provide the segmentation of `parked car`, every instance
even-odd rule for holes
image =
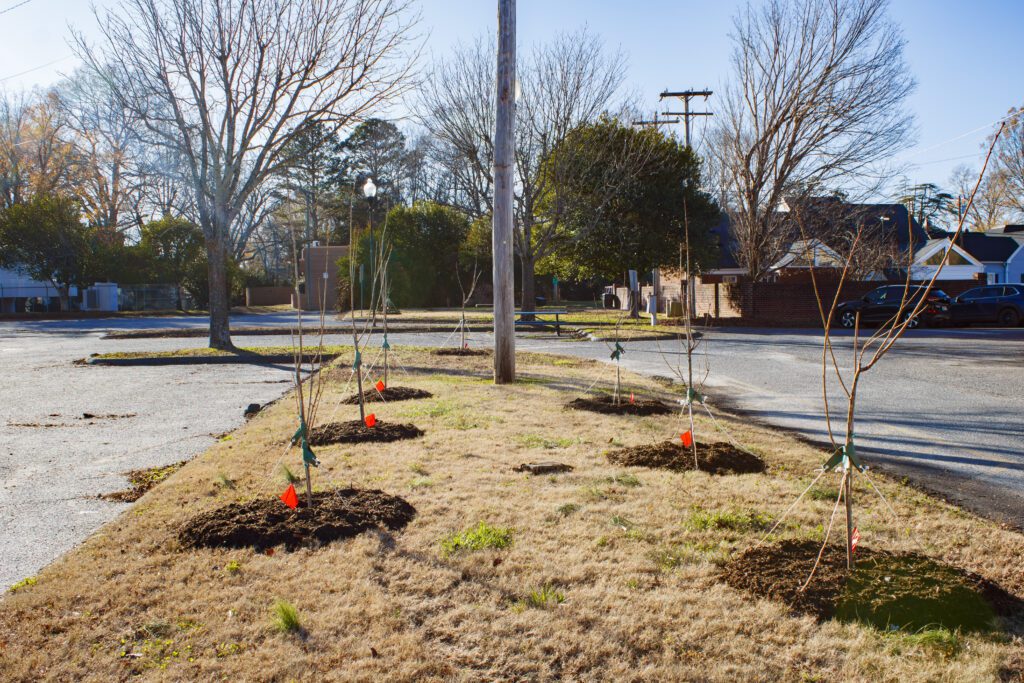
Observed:
[[[975,323],[997,323],[1004,326],[1017,326],[1024,318],[1024,285],[991,285],[967,290],[953,301],[951,309],[953,324],[964,325]]]
[[[926,290],[925,286],[888,285],[874,289],[858,300],[842,302],[837,307],[835,315],[839,325],[845,328],[854,328],[859,313],[861,325],[885,323],[893,319],[899,314],[904,319],[908,319]],[[917,317],[912,318],[908,326],[913,329],[922,324],[929,326],[939,326],[950,322],[951,298],[941,290],[933,289],[928,294],[924,306]]]

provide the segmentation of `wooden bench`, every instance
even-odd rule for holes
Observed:
[[[515,311],[514,326],[541,326],[554,327],[557,336],[560,336],[560,316],[564,315],[568,312],[564,310],[546,310],[542,311]],[[534,319],[524,320],[522,316],[533,316]],[[539,316],[554,316],[553,320],[549,318],[545,319]]]

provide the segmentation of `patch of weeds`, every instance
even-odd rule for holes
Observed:
[[[411,490],[415,490],[423,488],[428,488],[434,485],[432,481],[429,477],[417,477],[410,481],[409,486]]]
[[[513,541],[513,530],[509,528],[495,527],[481,521],[476,527],[472,527],[461,532],[453,534],[441,541],[441,547],[444,554],[448,556],[464,551],[475,551],[487,549],[503,549],[509,547]]]
[[[667,573],[681,566],[709,562],[716,565],[721,565],[728,561],[729,557],[728,549],[721,544],[710,543],[686,543],[653,549],[648,553],[648,557],[655,565],[660,570]]]
[[[129,471],[126,475],[131,486],[129,489],[102,495],[102,499],[118,502],[132,502],[136,501],[152,488],[166,479],[187,463],[183,461],[165,466]]]
[[[623,535],[630,540],[651,543],[655,542],[655,536],[648,532],[638,528],[631,528]]]
[[[300,632],[302,628],[299,616],[296,608],[291,603],[277,598],[271,608],[271,621],[274,628],[278,631],[284,633],[291,633]]]
[[[430,474],[423,465],[419,463],[414,463],[410,465],[410,471],[416,474],[422,476],[426,476]]]
[[[301,480],[286,464],[282,463],[280,467],[280,472],[286,483],[293,484],[297,483]]]
[[[236,560],[230,560],[225,566],[225,570],[230,573],[238,573],[241,569],[241,564]]]
[[[807,491],[807,497],[812,500],[819,501],[824,501],[835,502],[839,494],[838,489],[825,486],[816,486]]]
[[[903,645],[914,647],[930,649],[939,653],[946,659],[954,658],[960,652],[962,645],[960,633],[943,627],[931,628],[926,627],[915,632],[909,633],[899,630],[892,630],[887,632],[887,636],[893,639],[893,643],[891,647],[893,654],[898,656],[903,654]]]
[[[623,531],[627,531],[635,527],[635,523],[624,517],[616,515],[611,518],[612,525],[617,527],[623,530]]]
[[[234,489],[236,485],[234,480],[228,477],[226,473],[222,472],[218,472],[216,484],[226,489]]]
[[[244,647],[241,643],[227,642],[215,644],[215,651],[216,657],[221,658],[227,657],[239,654],[244,651]]]
[[[525,435],[517,435],[514,440],[521,446],[525,448],[542,448],[548,450],[567,448],[577,444],[577,439],[566,437],[560,437],[550,438],[538,435],[527,434]]]
[[[596,547],[603,548],[607,547],[611,544],[611,540],[607,536],[601,535],[603,536],[598,537],[595,543]]]
[[[771,518],[767,515],[754,511],[725,511],[713,512],[697,508],[693,511],[686,521],[686,526],[692,530],[703,531],[725,530],[740,532],[765,530],[771,525]]]
[[[616,483],[628,487],[638,487],[642,485],[638,477],[630,473],[621,473],[607,479],[608,483]]]
[[[626,587],[631,590],[641,590],[642,585],[639,579],[635,578],[632,578],[626,581]]]
[[[18,591],[32,586],[37,583],[37,577],[27,577],[23,579],[10,586],[9,591],[10,593],[14,593]]]
[[[220,442],[226,442],[231,441],[234,439],[233,434],[229,433],[226,433],[218,438],[219,443]]]
[[[412,418],[424,417],[431,418],[437,418],[446,416],[455,412],[457,408],[456,404],[452,401],[448,400],[436,400],[427,402],[422,405],[409,407],[400,413],[401,417]]]
[[[527,607],[538,609],[546,609],[565,602],[565,595],[550,585],[546,584],[539,589],[533,591],[525,598],[521,601]]]
[[[567,503],[562,505],[557,508],[557,512],[563,517],[567,517],[571,515],[580,510],[582,506],[576,503]]]

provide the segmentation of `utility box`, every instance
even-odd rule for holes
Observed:
[[[118,309],[118,285],[115,283],[97,283],[85,290],[84,310],[97,311],[116,312]]]

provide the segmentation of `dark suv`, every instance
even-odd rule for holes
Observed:
[[[927,288],[920,286],[888,285],[872,290],[859,300],[843,302],[837,306],[835,317],[840,326],[853,329],[859,312],[861,324],[883,324],[895,319],[898,314],[903,319],[908,319]],[[924,306],[917,317],[911,318],[908,327],[913,328],[917,327],[922,323],[929,326],[938,326],[950,322],[950,297],[940,290],[933,289],[928,293]]]
[[[1024,318],[1024,285],[990,285],[969,290],[957,297],[952,303],[952,323],[960,325],[975,323],[997,323],[1003,326],[1017,326]]]

